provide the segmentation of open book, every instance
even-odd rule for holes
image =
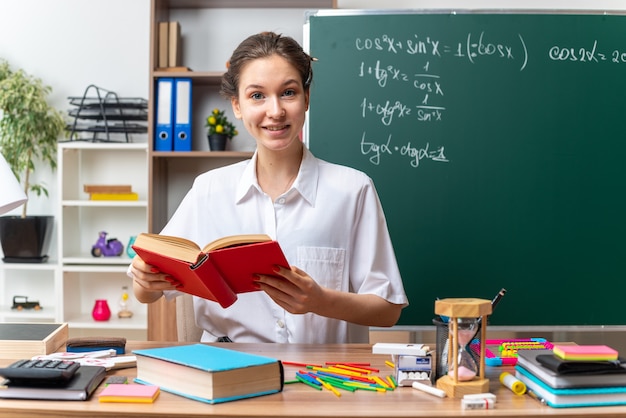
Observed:
[[[274,266],[279,265],[288,269],[289,265],[278,243],[265,234],[248,234],[223,237],[212,242],[201,248],[193,242],[184,238],[155,234],[141,233],[137,237],[132,247],[139,256],[147,263],[170,275],[181,283],[178,290],[217,302],[225,308],[233,304],[237,299],[237,294],[259,290],[254,283],[255,274],[275,275]]]

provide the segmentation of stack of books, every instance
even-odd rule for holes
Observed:
[[[102,185],[84,184],[84,192],[90,194],[90,200],[138,200],[138,194],[132,191],[132,185]]]
[[[607,346],[587,345],[576,346],[556,345],[552,349],[540,350],[520,350],[515,368],[517,378],[526,384],[530,395],[535,397],[547,405],[555,408],[574,407],[619,405],[626,405],[626,360],[619,358],[617,351]]]

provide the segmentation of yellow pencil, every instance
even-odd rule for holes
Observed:
[[[369,374],[373,371],[366,369],[350,366],[345,365],[341,365],[337,364],[339,365],[330,366],[329,368],[334,369],[343,369],[363,374]]]
[[[377,384],[378,383],[381,386],[386,389],[391,388],[388,384],[379,377],[377,376],[373,376],[373,378]]]
[[[386,359],[385,364],[388,366],[392,368],[395,368],[395,364],[392,362],[387,360]]]
[[[340,397],[341,395],[342,394],[331,385],[321,379],[316,377],[315,379],[320,383],[321,383],[323,387],[332,392],[337,396]]]

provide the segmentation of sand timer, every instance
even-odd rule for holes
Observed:
[[[485,377],[485,349],[487,316],[491,313],[492,308],[490,300],[470,298],[449,298],[435,301],[435,311],[437,315],[449,317],[449,334],[447,351],[448,355],[448,374],[437,379],[437,387],[445,391],[449,397],[462,397],[466,394],[487,392],[489,388],[489,381]],[[480,343],[480,352],[478,365],[468,350],[468,346],[480,327],[481,333],[479,337]]]
[[[449,356],[448,375],[453,376],[456,374],[457,381],[469,381],[478,375],[478,365],[471,354],[468,350],[469,345],[473,339],[477,332],[480,324],[479,318],[457,318],[455,322],[456,328],[449,322],[449,341],[456,341],[458,354]],[[457,338],[454,337],[456,331]],[[447,353],[451,353],[449,349]]]

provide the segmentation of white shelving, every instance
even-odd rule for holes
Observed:
[[[60,202],[57,237],[60,275],[58,292],[59,317],[73,330],[82,335],[119,335],[131,338],[147,338],[147,307],[132,298],[132,283],[125,273],[131,260],[126,252],[131,236],[148,230],[148,143],[68,142],[59,145],[58,160],[58,171]],[[108,185],[127,184],[139,195],[139,200],[118,200],[100,201],[90,200],[89,194],[84,192],[84,184]],[[124,244],[124,253],[120,256],[108,256],[94,257],[91,253],[92,245],[97,241],[100,231],[107,231],[107,239],[116,238]],[[123,286],[128,286],[134,317],[127,319],[116,318]],[[90,316],[96,299],[106,299],[112,312],[111,320],[106,321],[96,321]]]
[[[53,260],[45,263],[36,264],[24,263],[3,263],[0,272],[0,293],[2,297],[0,304],[0,322],[54,322],[58,319],[57,300],[55,290],[57,284],[58,264]],[[25,310],[12,309],[12,301],[14,296],[25,296],[30,301],[38,301],[42,309],[38,310],[31,309]]]

